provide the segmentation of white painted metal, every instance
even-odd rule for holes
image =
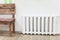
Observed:
[[[24,35],[26,31],[25,30],[25,17],[21,17],[23,18],[23,33]]]
[[[57,34],[56,33],[55,28],[56,30],[56,17],[54,17],[53,22],[53,35]]]
[[[38,17],[38,34],[40,34],[40,17]]]
[[[26,23],[27,31],[27,35],[29,32],[29,17],[26,17]]]
[[[49,33],[51,36],[52,32],[52,17],[49,17]]]
[[[24,25],[24,28],[23,28],[23,33],[27,33],[28,34],[30,33],[30,34],[50,34],[51,35],[51,34],[54,34],[55,35],[55,27],[56,27],[56,17],[34,17],[34,20],[33,20],[33,17],[26,17],[26,21],[25,20],[23,20],[24,23],[23,24]],[[34,21],[34,24],[33,24],[33,21]],[[26,22],[26,25],[24,24]],[[33,29],[35,30],[33,31]],[[29,20],[30,20],[30,23]],[[33,25],[34,25],[34,28]],[[26,28],[24,29],[24,28]],[[25,18],[24,18],[25,19]],[[32,20],[33,20],[33,21]],[[38,25],[37,25],[38,24]],[[25,26],[26,26],[26,27]],[[26,30],[25,30],[26,29]],[[27,31],[26,30],[27,30]],[[30,31],[29,31],[30,30]],[[38,30],[38,31],[37,30]]]
[[[44,17],[42,17],[42,34],[44,34]]]
[[[34,17],[34,34],[36,34],[36,17]]]
[[[32,35],[32,17],[30,17],[30,31]]]
[[[45,31],[46,33],[44,34],[48,34],[48,17],[46,17],[45,24],[46,24],[45,27]]]

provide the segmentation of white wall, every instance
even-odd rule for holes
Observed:
[[[13,3],[16,3],[16,28],[15,26],[16,31],[22,31],[22,25],[21,20],[22,20],[21,16],[42,16],[40,15],[45,16],[60,16],[59,13],[60,15],[60,0],[13,0]],[[57,33],[60,33],[60,28],[59,30],[60,26],[60,17],[57,17],[57,29],[56,27],[57,31],[56,29]],[[0,0],[0,3],[4,3],[3,0]],[[2,30],[6,30],[6,28],[4,26]],[[4,15],[3,17],[5,17]],[[9,15],[9,17],[10,17],[10,16]],[[2,27],[1,26],[1,28],[2,28]],[[8,28],[7,27],[7,29],[8,29]]]

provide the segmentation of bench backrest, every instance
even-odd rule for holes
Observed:
[[[14,16],[15,12],[15,4],[0,4],[0,14],[13,14]]]

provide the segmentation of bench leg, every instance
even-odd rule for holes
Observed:
[[[15,21],[13,24],[13,33],[15,33]]]
[[[12,31],[11,24],[10,22],[9,27],[10,36],[12,36]]]

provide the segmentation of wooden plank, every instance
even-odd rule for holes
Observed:
[[[15,4],[0,4],[0,9],[6,9],[10,8],[11,9],[15,9]]]
[[[0,9],[0,14],[15,14],[15,9]]]

